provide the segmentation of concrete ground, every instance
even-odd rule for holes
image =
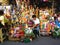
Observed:
[[[25,43],[18,42],[10,41],[5,41],[2,43],[0,43],[0,45],[60,45],[60,39],[54,39],[50,37],[41,37],[39,38],[38,38],[32,41],[33,42]]]

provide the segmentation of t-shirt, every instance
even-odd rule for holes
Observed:
[[[39,24],[40,22],[38,18],[35,19],[37,20],[33,20],[34,24]]]
[[[33,20],[33,21],[36,26],[36,28],[35,26],[33,30],[35,30],[39,31],[40,30],[39,26],[40,22],[38,18],[35,19],[37,20]]]

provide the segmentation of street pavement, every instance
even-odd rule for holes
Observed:
[[[38,38],[32,41],[33,42],[25,43],[12,41],[5,41],[2,43],[0,43],[0,45],[60,45],[60,39],[56,39],[49,37],[42,37]]]

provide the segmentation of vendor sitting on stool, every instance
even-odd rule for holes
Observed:
[[[36,15],[33,15],[32,18],[32,22],[33,20],[34,24],[32,28],[33,28],[33,32],[35,36],[35,37],[39,37],[39,33],[40,27],[39,26],[40,22],[38,18],[36,18]]]

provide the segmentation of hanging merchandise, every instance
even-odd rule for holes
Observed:
[[[30,19],[32,19],[32,15],[34,15],[34,8],[32,6],[30,10],[29,8],[30,12],[29,10],[30,14]]]
[[[26,43],[30,42],[30,38],[25,38],[24,41]]]
[[[44,29],[44,27],[45,23],[44,25],[45,19],[45,15],[41,14],[43,15],[40,15],[40,28],[43,29]]]
[[[8,5],[9,3],[9,1],[7,0],[2,0],[2,5],[5,6],[3,5]]]
[[[60,29],[56,27],[55,28],[54,26],[54,30],[57,31]]]
[[[11,18],[10,12],[11,8],[10,4],[9,6],[3,6],[4,10],[4,13],[8,19]]]
[[[22,12],[25,8],[23,3],[21,6],[21,7]]]
[[[22,11],[22,14],[21,14],[23,18],[25,15],[25,11],[24,10],[20,10]]]
[[[53,31],[53,37],[55,38],[60,37],[60,32],[59,31],[55,31],[54,33]]]
[[[49,35],[51,28],[49,21],[50,20],[46,18],[45,15],[40,15],[43,17],[40,17],[40,22],[41,34],[44,35]]]
[[[8,19],[12,17],[11,16],[9,10],[7,10],[6,16]]]
[[[22,17],[21,21],[22,19],[22,23],[26,23],[27,21],[28,20],[24,17]]]
[[[56,38],[56,37],[60,37],[60,28],[56,27],[54,27],[53,37]]]
[[[50,23],[47,23],[46,28],[47,32],[49,33],[51,29],[51,27]]]
[[[33,36],[34,35],[32,29],[28,28],[26,29],[25,30],[25,35],[28,36]]]
[[[39,12],[39,8],[37,6],[35,13],[37,18],[38,18]]]
[[[10,36],[13,37],[14,33],[14,30],[11,30],[10,32]]]
[[[44,31],[39,33],[43,36],[46,36],[48,34]]]
[[[15,14],[14,16],[11,16],[12,23],[14,23],[18,22],[18,18]]]
[[[23,37],[24,35],[24,31],[22,30],[17,30],[15,34],[14,33],[14,37],[19,38],[19,37]]]
[[[13,37],[14,33],[14,28],[10,27],[12,28],[9,30],[9,36],[12,37]]]
[[[4,16],[0,16],[1,23],[4,25],[5,25],[4,22]]]
[[[20,30],[20,35],[21,37],[24,36],[25,32],[24,34],[24,30]]]
[[[40,23],[41,21],[40,26],[41,24],[41,29],[45,29],[47,24],[49,21],[45,20],[41,20]]]
[[[42,29],[44,29],[45,25],[44,23],[42,26]]]
[[[29,11],[26,7],[25,12],[25,16],[24,17],[28,19],[30,18]]]
[[[7,23],[9,21],[5,16],[4,19],[4,23]]]
[[[21,31],[23,27],[22,28],[22,24],[21,25],[20,23],[19,28]]]
[[[26,39],[24,41],[30,42],[31,41],[32,41],[35,36],[31,28],[29,28],[31,27],[27,28],[24,30]],[[27,39],[28,39],[28,40],[27,41]]]
[[[48,0],[43,0],[43,2],[48,2]]]
[[[44,14],[43,14],[38,18],[42,21],[45,21],[46,18]]]
[[[41,16],[43,14],[43,10],[39,10],[39,16]]]
[[[31,20],[29,20],[28,23],[28,27],[33,27],[34,22]]]
[[[19,9],[20,4],[20,0],[16,0],[16,4]]]
[[[9,40],[17,40],[15,41],[22,39],[20,38],[24,37],[24,30],[20,30],[20,28],[19,27],[16,27],[12,28],[9,32]]]
[[[59,38],[60,36],[60,29],[58,30],[59,34]]]
[[[56,18],[55,23],[58,28],[60,28],[60,23]]]
[[[55,25],[54,21],[50,20],[51,30],[54,31]]]

